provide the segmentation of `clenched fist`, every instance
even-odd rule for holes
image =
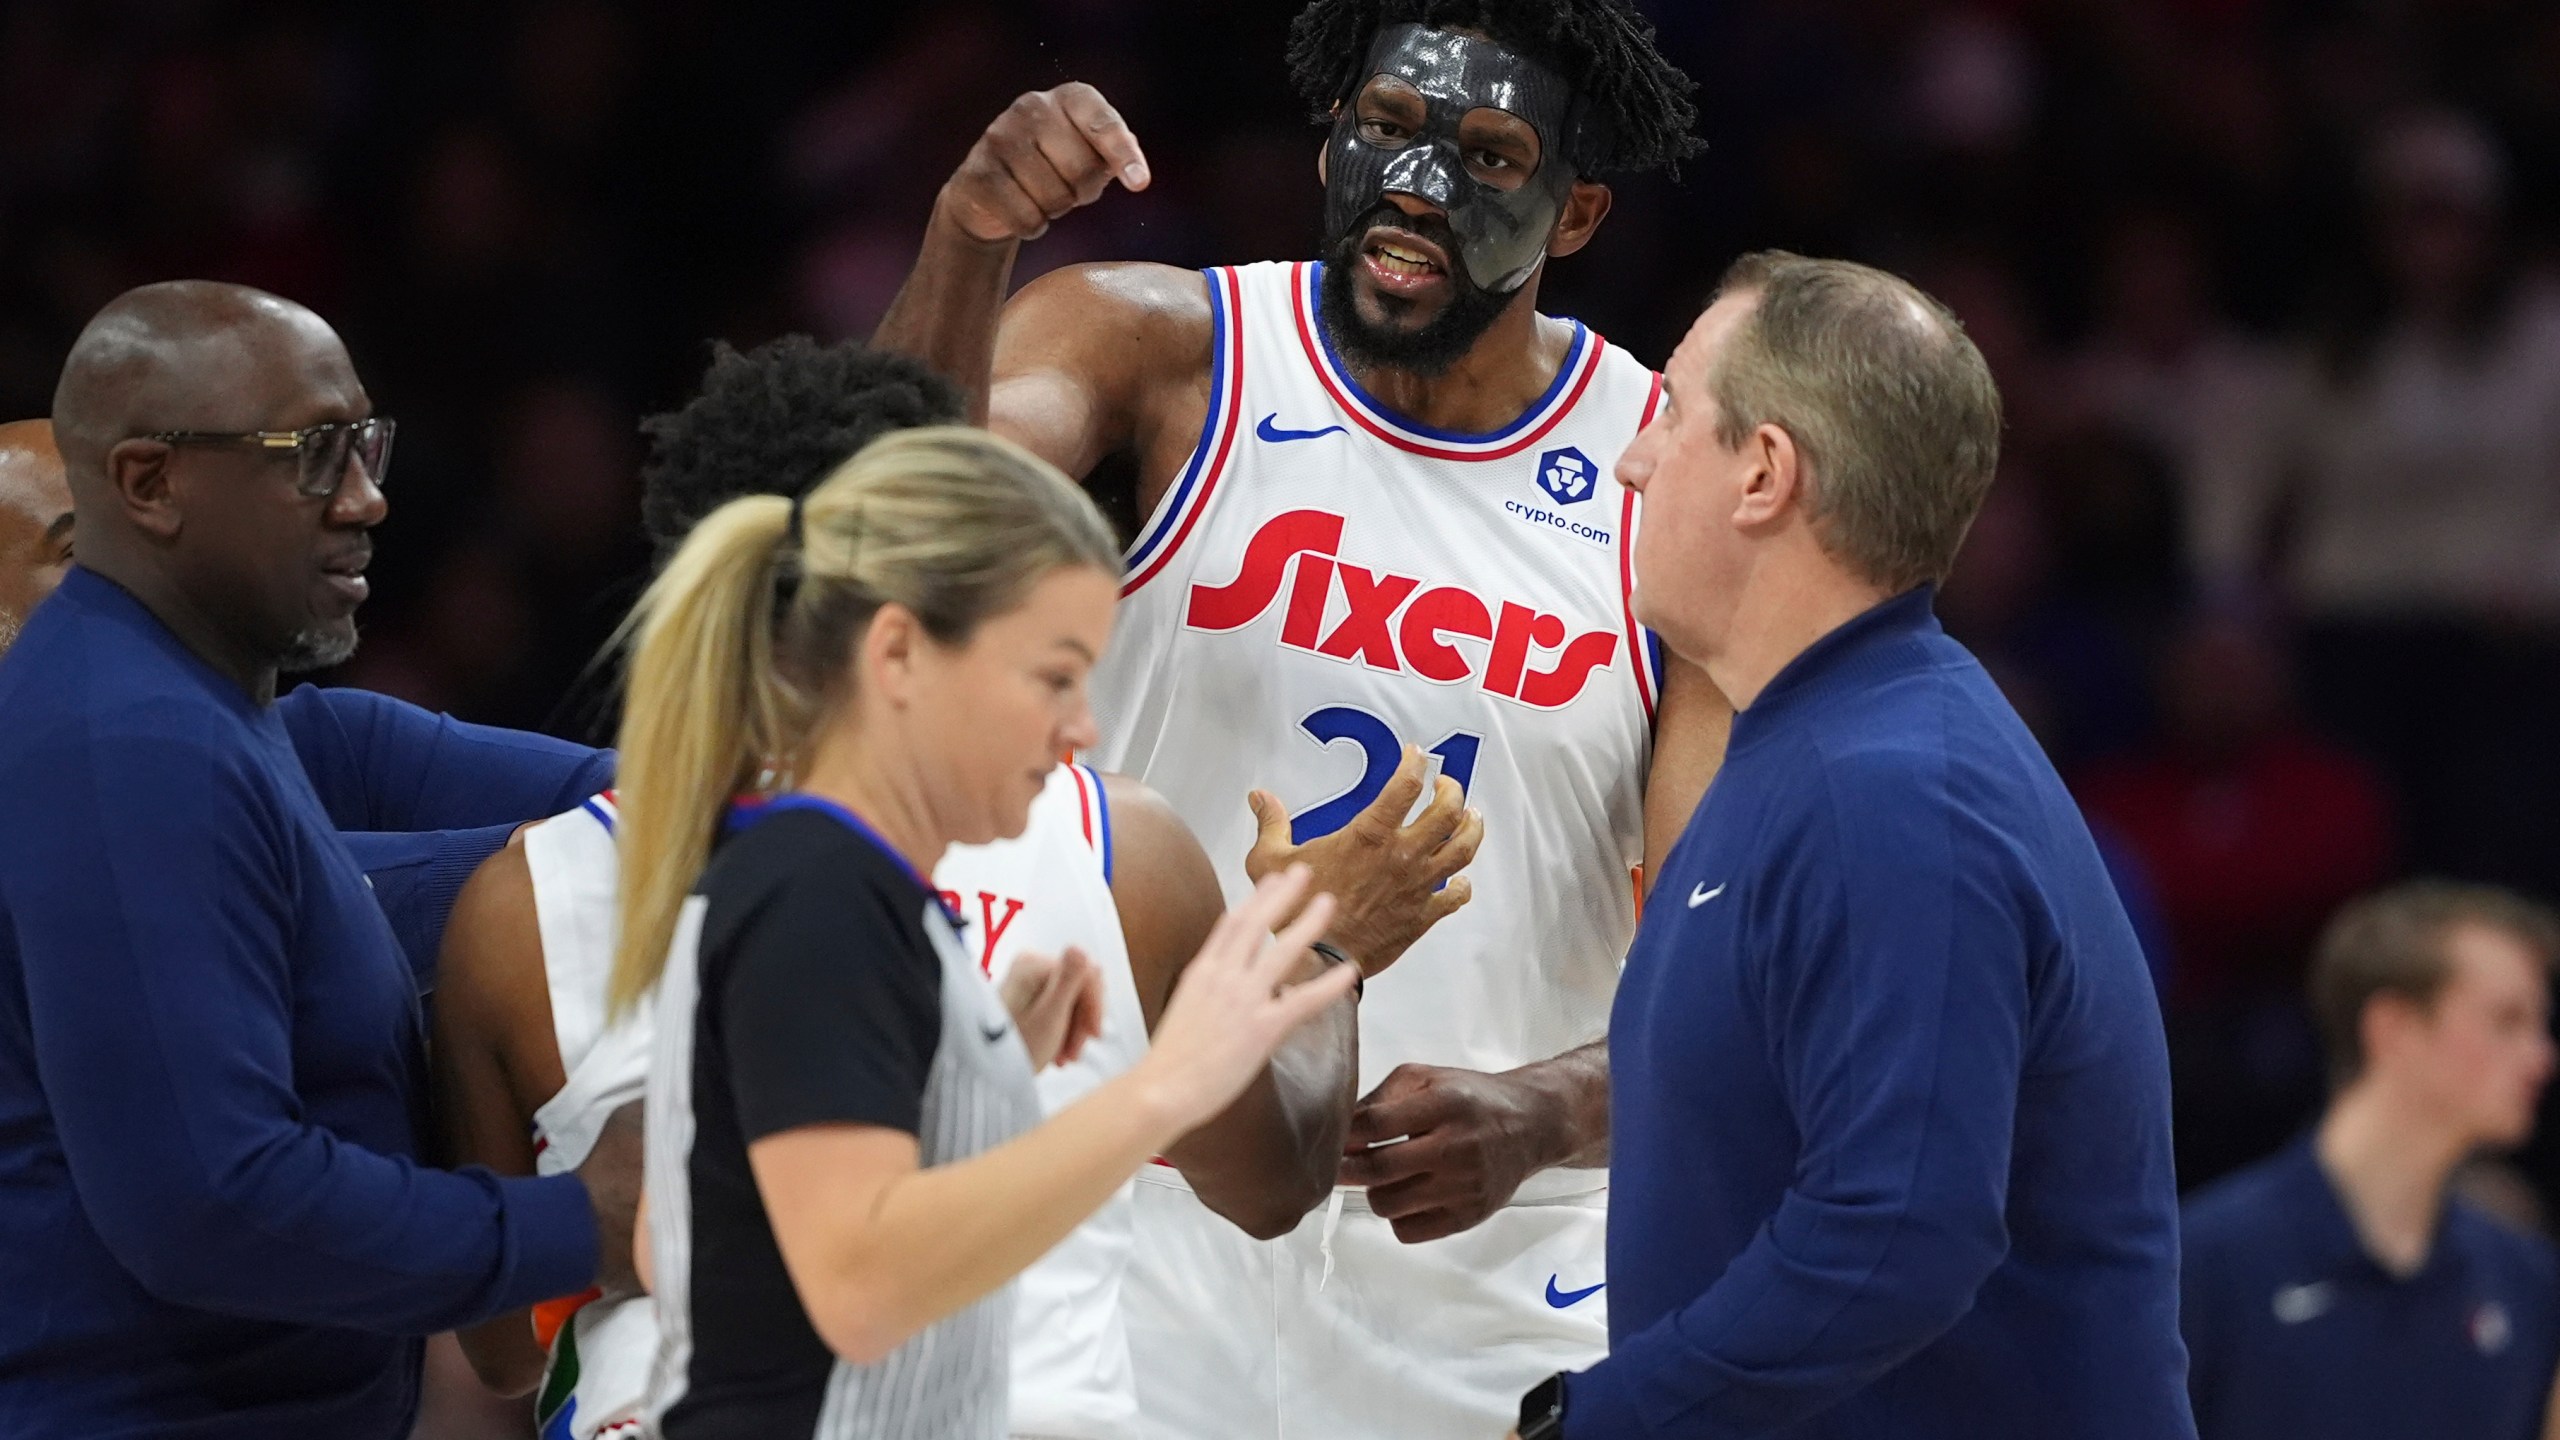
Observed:
[[[1095,200],[1114,178],[1134,192],[1150,184],[1150,171],[1140,146],[1123,119],[1093,86],[1077,82],[1019,97],[989,126],[940,193],[937,213],[975,240],[989,244],[1039,238],[1053,221]]]
[[[1339,907],[1327,938],[1374,976],[1389,967],[1416,939],[1471,898],[1471,881],[1457,873],[1472,861],[1484,835],[1481,815],[1464,805],[1461,787],[1447,775],[1437,777],[1431,803],[1409,823],[1404,818],[1423,793],[1424,753],[1408,745],[1397,770],[1373,802],[1339,830],[1299,845],[1291,841],[1291,821],[1279,799],[1259,789],[1248,797],[1260,834],[1246,861],[1247,876],[1257,881],[1296,862],[1313,870],[1316,889],[1333,894]]]

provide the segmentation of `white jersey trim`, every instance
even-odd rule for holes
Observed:
[[[1595,378],[1607,343],[1578,321],[1572,321],[1573,341],[1546,393],[1508,425],[1486,434],[1468,434],[1425,426],[1392,411],[1370,397],[1342,363],[1318,320],[1322,262],[1297,262],[1291,277],[1296,332],[1319,382],[1349,417],[1376,438],[1408,451],[1439,460],[1478,461],[1502,459],[1521,452],[1545,438],[1572,410]]]
[[[1191,534],[1234,449],[1241,412],[1244,359],[1236,318],[1241,306],[1240,280],[1234,268],[1204,270],[1212,320],[1211,400],[1191,457],[1123,560],[1127,577],[1120,592],[1125,596],[1136,591],[1164,569]]]

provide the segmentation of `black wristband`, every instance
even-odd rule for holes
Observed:
[[[1325,941],[1319,940],[1311,944],[1309,948],[1321,957],[1331,963],[1351,966],[1359,977],[1355,980],[1353,991],[1355,998],[1365,998],[1365,973],[1357,962],[1337,947]]]
[[[1520,1440],[1562,1440],[1565,1414],[1564,1375],[1558,1374],[1547,1378],[1523,1397],[1515,1432]]]

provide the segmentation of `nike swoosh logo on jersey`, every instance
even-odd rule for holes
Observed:
[[[1688,901],[1688,908],[1696,908],[1720,896],[1726,889],[1729,882],[1722,883],[1710,890],[1700,884],[1694,887]]]
[[[1280,443],[1318,438],[1335,433],[1343,433],[1346,428],[1338,424],[1315,430],[1290,430],[1275,426],[1276,412],[1265,415],[1256,428],[1257,437],[1267,442]]]
[[[1568,1308],[1605,1288],[1605,1281],[1586,1288],[1570,1291],[1559,1291],[1557,1284],[1558,1276],[1552,1275],[1546,1289],[1546,1301],[1552,1308],[1561,1309]]]
[[[990,1028],[982,1022],[978,1027],[983,1038],[990,1043],[1002,1040],[1010,1033],[1010,1025],[998,1025]]]
[[[2271,1308],[2276,1320],[2285,1325],[2301,1324],[2328,1312],[2335,1303],[2336,1288],[2333,1282],[2318,1281],[2280,1287],[2273,1295]]]

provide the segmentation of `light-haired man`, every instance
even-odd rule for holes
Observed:
[[[2208,1440],[2277,1435],[2343,1440],[2420,1435],[2515,1440],[2539,1436],[2560,1350],[2560,1278],[2550,1244],[2509,1228],[2451,1191],[2454,1172],[2473,1153],[2525,1142],[2555,1059],[2549,1024],[2550,969],[2560,954],[2560,919],[2505,890],[2422,879],[2354,901],[2334,918],[2314,958],[2308,992],[2327,1050],[2335,1096],[2315,1130],[2287,1149],[2202,1191],[2186,1207],[2182,1305],[2198,1430]]]
[[[2145,962],[2076,806],[1978,662],[1938,629],[1930,604],[1994,475],[2000,399],[1980,355],[1945,308],[1899,279],[1861,266],[1768,252],[1739,261],[1668,367],[1664,410],[1618,462],[1646,509],[1635,552],[1637,618],[1706,672],[1737,708],[1724,767],[1654,885],[1612,1014],[1611,1357],[1532,1393],[1522,1408],[1523,1440],[1551,1437],[2172,1440],[2191,1435],[2176,1310],[2177,1250],[2165,1047]]]

